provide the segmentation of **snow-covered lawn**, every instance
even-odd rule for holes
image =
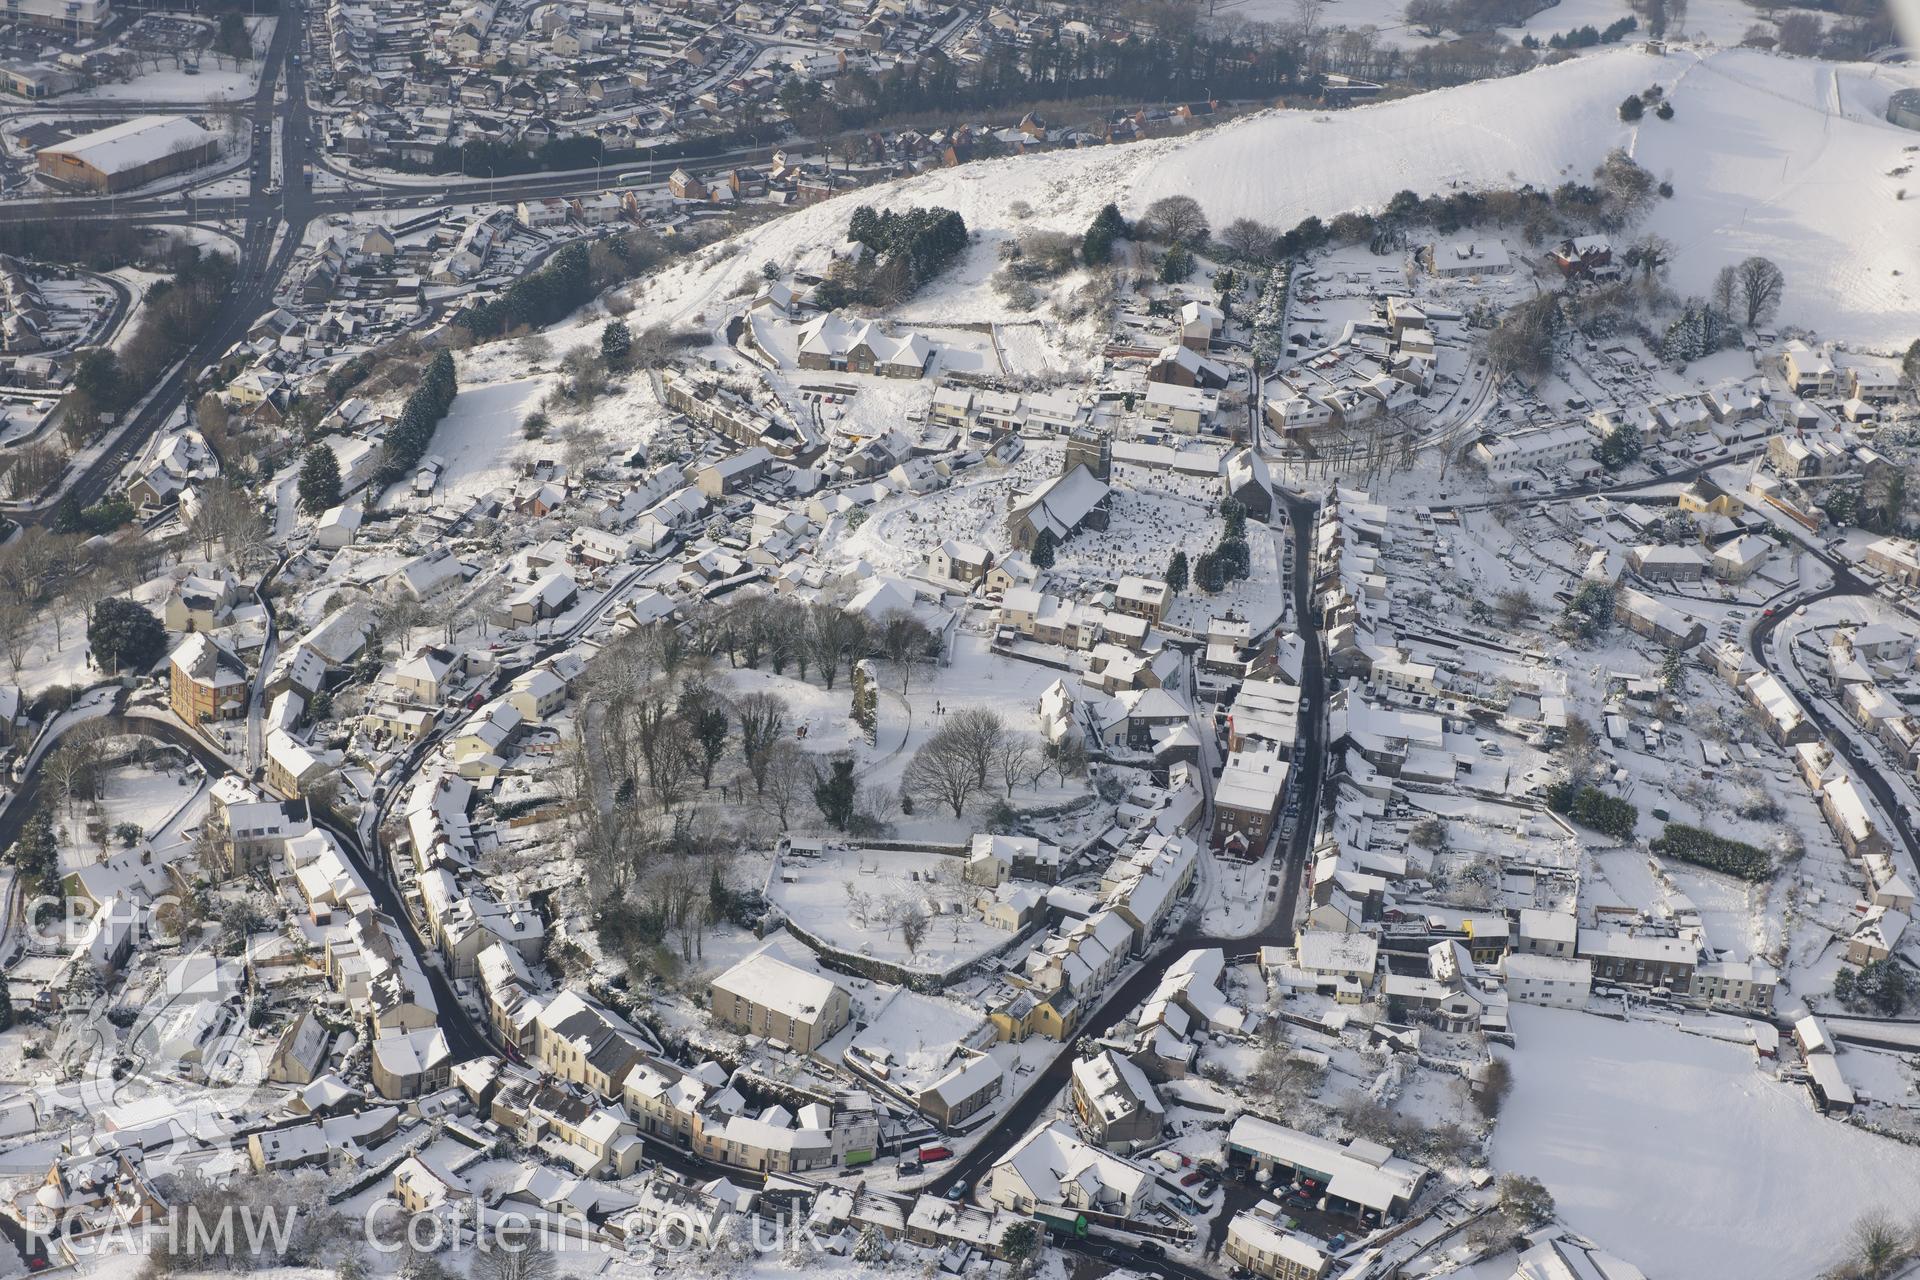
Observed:
[[[816,858],[788,857],[770,887],[769,897],[805,931],[837,948],[925,972],[944,972],[971,961],[1014,936],[985,923],[971,904],[980,890],[962,881],[963,860],[958,856],[894,850],[828,847]],[[908,949],[900,923],[904,910],[917,904],[929,921],[916,951]]]
[[[1516,1005],[1511,1015],[1519,1048],[1511,1056],[1515,1087],[1498,1123],[1492,1157],[1499,1169],[1539,1177],[1553,1194],[1564,1221],[1656,1276],[1802,1280],[1837,1262],[1850,1224],[1862,1211],[1879,1206],[1904,1219],[1920,1194],[1920,1154],[1816,1114],[1803,1089],[1761,1075],[1749,1049],[1646,1023],[1619,1023],[1575,1012]]]
[[[523,422],[549,388],[550,378],[536,376],[460,389],[452,407],[434,434],[428,455],[443,458],[445,465],[436,495],[451,499],[469,499],[510,483],[518,472],[518,463],[523,455],[553,456],[556,445],[526,441],[522,429]]]
[[[940,728],[944,717],[975,706],[997,712],[1012,732],[1034,735],[1039,696],[1063,673],[1037,664],[1009,661],[991,654],[985,637],[963,632],[956,637],[948,665],[915,676],[908,698],[913,712],[904,741],[898,738],[904,717],[902,700],[888,695],[881,702],[879,742],[883,755],[861,769],[862,786],[897,786],[911,754]],[[900,839],[962,843],[980,828],[973,814],[957,821],[931,797],[921,799],[913,815],[893,818]],[[1070,778],[1063,788],[1051,773],[1035,788],[1021,782],[1009,801],[1017,809],[1049,808],[1070,802],[1088,792],[1085,778]],[[989,807],[1002,794],[991,784],[987,794],[974,800],[975,811]],[[895,686],[884,672],[881,681],[891,691]]]

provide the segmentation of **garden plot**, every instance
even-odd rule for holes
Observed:
[[[103,800],[53,809],[55,822],[72,837],[61,845],[60,864],[62,875],[78,870],[121,848],[129,848],[142,839],[153,837],[196,796],[192,777],[164,761],[149,765],[129,761],[104,770],[97,793]],[[90,838],[93,833],[103,838],[106,843]]]
[[[127,764],[110,769],[102,780],[101,793],[105,798],[101,803],[102,816],[110,827],[122,824],[139,828],[144,836],[154,834],[191,795],[190,778],[179,770]]]
[[[978,888],[962,882],[962,858],[951,855],[828,845],[812,856],[792,852],[780,860],[769,885],[769,897],[800,929],[839,950],[934,974],[970,963],[1010,940],[1013,935],[985,924],[972,904]],[[917,912],[925,933],[915,943],[908,922]]]
[[[995,328],[995,341],[1002,363],[1012,376],[1052,379],[1077,371],[1069,368],[1056,347],[1048,339],[1046,327],[1035,322],[1000,325]]]
[[[1844,1076],[1859,1096],[1888,1107],[1910,1109],[1920,1108],[1920,1073],[1916,1072],[1914,1055],[1865,1048],[1848,1045],[1837,1059]]]

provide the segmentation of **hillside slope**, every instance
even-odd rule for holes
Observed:
[[[1420,193],[1584,178],[1611,147],[1623,146],[1677,191],[1651,214],[1649,226],[1681,247],[1672,282],[1682,291],[1703,291],[1721,265],[1757,252],[1777,259],[1789,278],[1781,320],[1864,343],[1902,346],[1914,336],[1920,305],[1920,177],[1912,177],[1915,200],[1896,199],[1907,178],[1890,177],[1920,138],[1880,119],[1888,93],[1920,77],[1913,68],[1822,63],[1742,50],[1649,54],[1634,46],[1519,75],[1341,112],[1270,111],[1194,137],[974,164],[840,197],[744,234],[733,258],[683,266],[658,284],[647,301],[678,320],[712,309],[764,260],[789,264],[812,248],[839,242],[852,209],[860,203],[945,205],[959,210],[983,242],[951,277],[905,312],[948,319],[993,319],[1000,311],[986,283],[997,262],[996,244],[1026,225],[1078,231],[1110,199],[1132,214],[1162,195],[1192,194],[1218,226],[1245,215],[1285,229],[1306,216],[1379,205],[1403,187]],[[1657,82],[1668,89],[1677,118],[1622,124],[1616,110],[1623,97]],[[1018,200],[1035,210],[1024,224],[1008,212]]]

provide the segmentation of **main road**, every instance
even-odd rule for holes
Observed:
[[[24,516],[42,521],[50,520],[57,500],[71,494],[84,507],[105,498],[123,467],[188,398],[200,372],[243,337],[256,319],[272,307],[278,284],[292,261],[315,211],[312,190],[299,178],[313,157],[311,115],[306,101],[303,69],[294,59],[302,24],[282,19],[264,56],[260,83],[245,112],[256,139],[248,172],[248,196],[234,203],[234,213],[246,220],[231,290],[204,334],[147,394],[108,445],[46,502]],[[105,202],[54,202],[31,205],[31,216],[69,219]],[[274,184],[270,132],[277,118],[285,182]],[[124,201],[112,216],[121,221],[150,222],[138,206]],[[276,104],[276,90],[284,74],[286,86],[285,103]]]
[[[1287,512],[1291,544],[1290,571],[1296,627],[1303,645],[1302,708],[1294,790],[1302,813],[1277,864],[1280,882],[1274,909],[1259,929],[1242,936],[1203,935],[1192,922],[1201,904],[1190,904],[1189,925],[1166,942],[1118,986],[1105,993],[1020,1096],[967,1151],[929,1180],[928,1190],[943,1194],[962,1183],[974,1187],[1002,1155],[1041,1119],[1070,1078],[1079,1043],[1106,1035],[1150,995],[1173,960],[1196,949],[1220,948],[1230,955],[1248,955],[1267,945],[1290,945],[1308,857],[1313,845],[1325,771],[1325,689],[1317,622],[1312,609],[1314,572],[1312,527],[1318,508],[1312,500],[1283,490],[1279,496]],[[1100,1249],[1142,1260],[1123,1247],[1102,1245]],[[1165,1270],[1168,1259],[1150,1258],[1151,1269]]]
[[[1758,665],[1776,676],[1795,696],[1814,725],[1819,728],[1834,751],[1848,761],[1854,778],[1868,789],[1903,842],[1911,859],[1920,864],[1920,837],[1916,837],[1906,806],[1885,777],[1886,762],[1863,751],[1847,727],[1835,724],[1817,700],[1798,691],[1803,682],[1788,678],[1788,668],[1798,666],[1779,653],[1772,640],[1781,624],[1803,607],[1835,597],[1871,597],[1871,591],[1842,560],[1809,550],[1834,573],[1829,586],[1776,602],[1771,611],[1755,621],[1748,635],[1748,650]]]

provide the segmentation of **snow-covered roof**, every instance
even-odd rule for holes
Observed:
[[[1311,1169],[1326,1175],[1328,1195],[1385,1213],[1412,1200],[1428,1171],[1422,1166],[1394,1156],[1389,1148],[1357,1139],[1344,1146],[1253,1115],[1243,1115],[1236,1120],[1228,1136],[1229,1147],[1273,1160]]]
[[[90,166],[108,175],[129,171],[179,151],[199,148],[215,141],[215,135],[185,116],[142,116],[75,138],[64,144],[43,148],[40,155],[57,154]]]
[[[819,975],[799,968],[764,950],[743,960],[713,980],[712,987],[729,993],[756,1006],[799,1020],[811,1022],[826,1008],[839,988],[833,982]]]

